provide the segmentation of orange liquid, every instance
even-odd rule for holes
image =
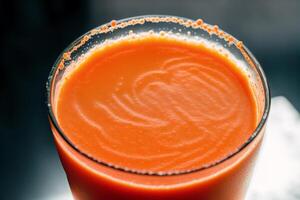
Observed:
[[[56,112],[59,124],[67,138],[79,149],[86,154],[98,160],[121,168],[159,173],[191,170],[217,162],[235,151],[247,141],[257,125],[257,110],[253,94],[246,75],[229,58],[206,46],[168,37],[154,36],[149,36],[128,40],[121,40],[105,47],[96,49],[91,52],[69,72],[61,84],[57,101]],[[173,191],[156,185],[173,185],[183,180],[187,182],[204,175],[188,175],[189,179],[178,176],[163,178],[162,179],[138,175],[126,175],[96,164],[66,146],[59,135],[55,133],[56,142],[66,170],[74,196],[79,199],[220,199],[239,199],[243,193],[229,194],[232,189],[222,193],[222,184],[232,187],[239,187],[241,180],[240,176],[231,174],[249,171],[249,166],[245,162],[251,163],[252,156],[248,156],[256,151],[255,145],[252,152],[246,152],[247,156],[242,163],[237,156],[233,161],[223,164],[223,169],[237,162],[236,166],[222,175],[216,176],[210,181],[182,187],[175,187]],[[208,171],[206,175],[213,175],[217,173],[216,168]],[[116,179],[104,177],[103,173]]]

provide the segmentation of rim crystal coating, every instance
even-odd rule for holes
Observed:
[[[96,29],[101,30],[105,27],[109,29],[104,34],[109,31],[113,31],[116,24],[130,22],[134,20],[145,20],[154,18],[159,20],[157,21],[146,21],[152,23],[169,22],[164,19],[174,19],[181,22],[180,25],[187,24],[192,22],[197,23],[197,21],[185,18],[173,16],[161,15],[148,15],[146,16],[139,16],[110,22],[91,30],[78,38],[65,49],[60,55],[54,64],[52,68],[46,85],[47,93],[47,104],[49,117],[50,121],[56,130],[62,137],[70,147],[80,154],[92,161],[98,164],[117,170],[124,172],[129,173],[140,175],[153,176],[171,176],[187,174],[201,171],[206,169],[211,168],[228,160],[239,153],[245,148],[261,133],[264,126],[267,120],[269,114],[270,108],[270,99],[271,99],[269,87],[264,73],[259,63],[253,55],[248,49],[248,48],[242,45],[240,50],[243,51],[248,58],[253,64],[255,68],[262,83],[264,95],[265,102],[264,106],[263,113],[259,122],[254,131],[245,143],[242,145],[235,151],[229,154],[224,158],[210,164],[199,166],[201,167],[188,170],[181,171],[159,172],[143,171],[124,168],[120,166],[118,166],[96,159],[77,148],[67,137],[63,132],[59,126],[53,111],[52,102],[52,93],[56,73],[61,67],[62,60],[67,61],[71,59],[65,59],[65,53],[69,53],[67,56],[71,56],[69,50],[72,51],[77,44],[81,44],[81,40],[89,40],[90,36],[101,34],[104,32],[94,34]],[[235,41],[239,41],[229,34],[225,32],[223,32],[227,35],[231,37]],[[128,24],[127,26],[133,26],[137,24]],[[169,23],[175,23],[177,22],[171,21]],[[76,46],[75,51],[78,49]],[[211,27],[213,26],[206,24]]]

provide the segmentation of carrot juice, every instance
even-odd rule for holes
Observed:
[[[90,48],[66,67],[64,62],[59,63],[57,69],[65,70],[54,90],[56,94],[52,101],[51,126],[59,154],[68,178],[74,199],[87,200],[103,199],[107,200],[124,199],[187,199],[238,200],[244,197],[254,163],[262,138],[262,134],[255,134],[262,118],[261,103],[245,68],[230,52],[205,40],[191,39],[190,34],[185,35],[162,31],[158,32],[152,30],[136,33],[129,31],[127,35],[105,41]],[[65,61],[72,56],[72,52],[62,54]],[[81,40],[80,45],[93,37],[89,35]],[[114,21],[107,27],[112,29],[119,25]],[[203,28],[203,21],[194,21],[195,25]],[[234,44],[231,37],[225,38]],[[236,42],[238,47],[242,48],[240,42]],[[81,48],[76,45],[72,50]],[[260,133],[265,129],[262,124]]]

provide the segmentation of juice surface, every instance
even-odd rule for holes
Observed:
[[[203,44],[197,44],[173,37],[153,35],[140,36],[135,39],[121,40],[91,51],[79,62],[74,64],[74,67],[63,80],[59,90],[59,96],[57,100],[56,111],[58,122],[64,134],[78,149],[96,159],[119,167],[154,172],[166,172],[190,170],[214,163],[235,151],[249,138],[257,124],[257,112],[254,97],[247,77],[231,59]]]

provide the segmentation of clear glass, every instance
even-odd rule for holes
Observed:
[[[260,65],[250,51],[236,39],[215,26],[208,25],[200,20],[195,21],[183,18],[171,16],[141,16],[112,22],[93,29],[79,38],[63,51],[55,63],[49,76],[47,87],[49,119],[58,152],[67,175],[72,192],[75,199],[198,199],[243,199],[247,188],[251,173],[262,139],[270,107],[270,94],[265,75]],[[135,171],[114,166],[91,157],[76,147],[61,130],[55,116],[55,102],[57,98],[57,90],[64,75],[68,70],[68,66],[96,45],[101,45],[106,39],[115,39],[131,33],[149,32],[147,31],[159,32],[163,31],[209,41],[223,47],[231,53],[238,62],[242,62],[249,77],[256,98],[259,117],[259,123],[252,135],[242,146],[223,159],[205,166],[200,166],[196,169],[174,173],[156,173],[144,171]]]

